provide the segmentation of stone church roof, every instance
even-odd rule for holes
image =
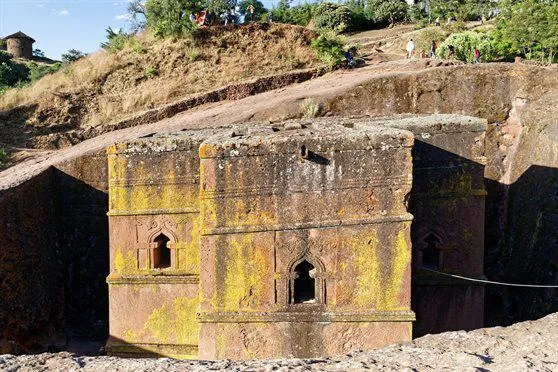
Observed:
[[[11,35],[9,35],[3,38],[4,40],[13,39],[27,39],[33,41],[31,42],[35,42],[35,40],[29,36],[20,31],[17,32]]]

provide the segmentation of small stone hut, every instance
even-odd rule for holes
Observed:
[[[20,31],[16,33],[5,37],[4,39],[6,42],[7,48],[7,52],[11,54],[15,58],[20,58],[31,59],[33,56],[33,44],[35,40],[27,35]]]

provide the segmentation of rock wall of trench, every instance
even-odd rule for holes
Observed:
[[[412,73],[388,74],[372,78],[342,95],[327,99],[325,105],[332,115],[356,116],[367,115],[374,116],[407,113],[423,114],[438,113],[459,113],[488,119],[490,125],[486,141],[487,165],[485,169],[485,181],[488,194],[486,201],[485,273],[490,279],[517,283],[558,284],[558,158],[558,67],[537,67],[518,64],[487,64],[483,65],[433,68]],[[488,285],[486,289],[485,322],[489,325],[500,325],[539,317],[558,310],[558,292],[554,289],[528,289],[503,287]]]
[[[490,279],[526,283],[556,284],[558,280],[558,171],[558,69],[518,65],[479,65],[434,68],[412,73],[403,73],[373,77],[365,83],[325,100],[331,115],[384,115],[402,113],[458,113],[487,118],[491,124],[487,137],[486,154],[488,158],[485,176],[487,192],[485,272]],[[106,334],[106,291],[105,280],[108,261],[106,170],[103,153],[88,154],[48,170],[19,186],[0,192],[0,239],[3,245],[0,255],[0,331],[0,352],[30,352],[43,350],[50,345],[54,348],[64,345],[68,337],[94,338]],[[555,289],[529,290],[486,286],[486,325],[504,324],[537,317],[558,310],[558,297]]]
[[[39,175],[13,188],[0,191],[0,238],[2,245],[0,251],[0,345],[0,353],[27,353],[66,348],[69,340],[83,338],[104,341],[107,331],[108,295],[105,280],[108,270],[108,225],[106,213],[108,208],[106,155],[102,153],[88,154],[48,169]]]

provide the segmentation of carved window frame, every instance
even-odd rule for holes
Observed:
[[[310,254],[306,254],[290,262],[285,285],[286,290],[285,297],[285,301],[288,306],[297,307],[312,307],[324,305],[326,302],[326,288],[325,267],[319,259]],[[315,292],[315,303],[294,303],[294,289],[295,280],[297,277],[295,270],[301,262],[306,261],[312,265],[316,271],[314,278]]]
[[[147,256],[149,261],[147,266],[152,270],[162,270],[178,269],[178,256],[176,246],[177,238],[173,231],[165,227],[164,228],[160,228],[150,233],[148,239],[148,248],[149,252]],[[156,239],[161,235],[166,236],[169,240],[167,243],[167,247],[170,251],[170,263],[169,267],[161,268],[157,268],[154,266],[156,250],[159,249],[159,245]]]

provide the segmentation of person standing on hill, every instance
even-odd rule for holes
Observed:
[[[412,58],[415,47],[413,39],[410,39],[408,43],[407,44],[407,49],[406,47],[407,55],[407,59],[408,59]]]
[[[474,49],[474,59],[473,63],[476,64],[480,63],[479,62],[480,54],[480,52],[476,46]]]
[[[432,40],[430,50],[429,57],[432,58],[436,58],[436,56],[437,44],[435,40]]]

